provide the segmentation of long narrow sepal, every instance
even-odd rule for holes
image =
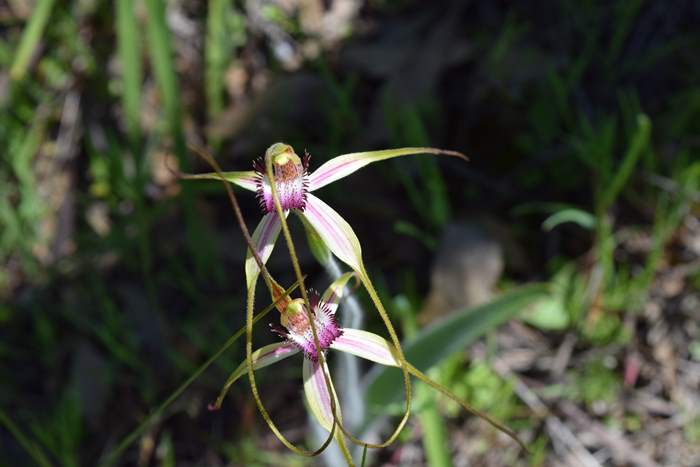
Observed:
[[[329,373],[325,360],[322,367],[318,360],[315,361],[305,358],[303,364],[303,376],[305,397],[309,408],[312,414],[323,428],[330,432],[333,428],[334,419],[331,401],[323,372]],[[329,380],[335,404],[338,423],[342,423],[339,402],[332,381]]]
[[[319,198],[311,194],[308,194],[306,207],[303,212],[299,212],[316,231],[321,238],[334,255],[353,269],[358,272],[362,271],[363,267],[362,262],[362,254],[360,244],[358,239],[351,227],[339,214]]]
[[[363,330],[344,328],[341,336],[334,340],[330,347],[332,349],[348,353],[383,365],[396,367],[400,366],[393,347],[387,340],[380,336]]]
[[[276,240],[280,233],[281,225],[279,218],[275,212],[267,214],[263,217],[252,235],[252,239],[262,263],[266,263],[273,250]],[[245,267],[247,288],[254,284],[260,272],[260,268],[249,250],[246,256]]]
[[[351,174],[363,167],[371,163],[402,156],[421,154],[445,155],[457,157],[468,160],[464,155],[459,152],[425,147],[409,147],[404,148],[352,153],[338,156],[321,165],[319,168],[309,175],[309,191],[313,191]]]
[[[256,192],[259,176],[255,171],[232,171],[230,172],[221,172],[220,175],[216,173],[192,174],[183,174],[180,178],[187,179],[201,179],[222,180],[227,181],[247,190]]]
[[[337,310],[338,306],[346,291],[346,283],[353,277],[357,277],[356,273],[352,272],[348,272],[343,274],[328,287],[322,296],[321,300],[330,314],[335,314]]]
[[[291,343],[287,342],[269,344],[252,353],[253,369],[257,370],[271,365],[298,353],[299,351],[297,347]],[[244,360],[234,371],[227,380],[215,402],[209,406],[209,410],[218,410],[220,407],[230,387],[242,376],[246,374],[247,370],[246,362]]]

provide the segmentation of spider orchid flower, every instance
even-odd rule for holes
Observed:
[[[422,147],[415,147],[345,154],[329,160],[309,174],[309,154],[299,157],[291,146],[278,142],[268,148],[264,157],[256,160],[253,171],[210,173],[184,176],[190,179],[223,179],[247,190],[255,192],[264,215],[254,232],[252,237],[262,261],[266,262],[271,254],[282,225],[276,212],[270,184],[274,182],[281,206],[286,216],[292,210],[317,232],[321,239],[332,253],[356,272],[363,273],[363,267],[360,243],[350,225],[333,209],[312,193],[325,186],[349,175],[371,163],[402,156],[421,154],[440,154],[467,158],[459,152]],[[259,274],[258,266],[249,251],[246,261],[247,287],[255,282]],[[270,181],[266,171],[267,161],[272,161],[274,180]]]
[[[328,370],[324,360],[323,366],[320,362],[307,312],[303,299],[291,299],[278,304],[278,308],[281,313],[280,325],[271,325],[271,330],[285,340],[262,347],[252,353],[253,366],[255,370],[271,365],[299,353],[304,355],[302,372],[305,397],[310,410],[321,426],[330,431],[333,425],[333,417],[331,401],[324,375]],[[332,283],[322,296],[314,290],[309,290],[309,300],[313,324],[316,330],[321,352],[331,349],[355,355],[377,363],[389,366],[399,366],[392,345],[385,339],[378,335],[359,329],[341,328],[336,321],[335,316],[340,300],[345,292],[345,285],[355,273],[348,272]],[[244,360],[230,376],[216,401],[210,408],[214,409],[219,408],[230,386],[248,371]],[[340,416],[335,390],[331,382],[336,408],[336,413]]]

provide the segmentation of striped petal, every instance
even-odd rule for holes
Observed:
[[[359,272],[363,269],[360,243],[350,225],[334,210],[319,198],[311,194],[308,194],[306,208],[303,212],[295,211],[305,218],[308,222],[315,230],[332,253],[354,270]]]
[[[252,353],[253,369],[257,370],[273,364],[298,353],[298,349],[292,342],[280,342],[265,346]],[[247,373],[247,365],[244,360],[228,378],[217,399],[210,407],[211,411],[219,409],[230,387],[242,376]]]
[[[281,229],[281,223],[276,212],[264,215],[251,237],[262,262],[266,263],[271,254]],[[258,265],[249,249],[246,256],[245,268],[247,287],[250,288],[256,281],[260,272]],[[285,212],[285,216],[289,213]]]
[[[328,372],[328,369],[324,362],[323,368],[319,362],[305,358],[303,364],[303,376],[305,397],[309,408],[312,414],[323,428],[330,432],[333,426],[333,414],[329,395],[323,372]],[[331,381],[331,388],[333,392],[338,420],[341,421],[340,407],[335,390]]]
[[[326,290],[321,298],[321,302],[325,305],[325,309],[332,315],[336,313],[340,301],[344,295],[346,290],[346,285],[349,279],[357,274],[353,272],[347,272],[342,275],[331,284]]]
[[[385,339],[375,334],[363,330],[343,328],[343,334],[334,341],[329,348],[358,356],[365,359],[388,366],[399,366],[398,361],[394,355],[394,350],[392,345]]]
[[[404,148],[353,153],[342,155],[334,158],[321,165],[319,168],[309,175],[309,191],[313,191],[318,189],[337,180],[345,177],[365,166],[371,163],[402,156],[421,154],[449,155],[466,159],[464,155],[458,152],[424,147],[408,147]]]
[[[224,180],[232,183],[247,190],[255,192],[257,189],[259,179],[259,175],[254,171],[234,171],[232,172],[221,172],[221,176],[216,173],[192,174],[185,174],[181,177],[184,179],[201,179]]]

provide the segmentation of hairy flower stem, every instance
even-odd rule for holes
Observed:
[[[297,279],[301,279],[301,294],[305,305],[305,309],[311,329],[317,356],[328,392],[330,398],[331,410],[333,417],[333,426],[334,430],[331,430],[330,436],[334,435],[335,427],[339,426],[342,432],[345,432],[337,412],[335,393],[332,386],[330,376],[326,370],[325,359],[318,337],[317,331],[312,314],[312,308],[309,301],[308,294],[304,281],[294,244],[279,197],[275,181],[274,173],[272,165],[272,158],[266,158],[266,171],[270,181],[271,194],[278,217],[279,216],[284,237],[287,244],[294,271]],[[350,454],[340,432],[336,438],[340,449],[349,465],[354,465]],[[252,342],[247,340],[247,359],[251,361],[249,375],[252,371]]]
[[[335,419],[328,437],[317,450],[310,451],[299,448],[292,443],[281,433],[265,408],[260,397],[255,378],[252,357],[252,321],[254,304],[255,286],[255,280],[248,289],[246,304],[246,365],[252,393],[258,409],[271,430],[286,447],[296,454],[308,457],[314,457],[324,451],[334,438],[336,423]],[[274,282],[265,265],[259,256],[243,218],[241,209],[233,192],[229,185],[225,182],[218,163],[210,156],[202,151],[195,149],[196,153],[212,166],[224,184],[227,194],[248,247],[262,274],[268,288],[272,291]],[[306,294],[303,277],[299,283],[304,294]]]
[[[406,401],[405,412],[400,422],[387,440],[381,443],[370,443],[362,440],[349,433],[337,416],[334,397],[331,397],[331,408],[333,413],[334,423],[338,422],[338,427],[354,444],[376,448],[384,448],[393,443],[400,433],[410,417],[411,393],[411,383],[406,361],[402,351],[400,342],[391,322],[366,272],[362,264],[362,269],[359,273],[361,281],[367,290],[388,331],[396,351],[396,356],[403,374]],[[270,183],[271,193],[276,211],[280,219],[282,231],[286,241],[297,279],[303,282],[303,278],[294,243],[279,199],[272,166],[273,162],[272,158],[266,158],[266,171]],[[302,286],[301,294],[306,307],[319,360],[323,369],[325,361],[311,314],[311,308],[305,288]],[[324,369],[323,374],[330,395],[334,394],[330,381],[330,377]]]

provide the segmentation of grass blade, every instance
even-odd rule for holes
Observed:
[[[18,81],[22,79],[26,72],[31,58],[42,36],[53,6],[55,0],[39,0],[35,7],[31,17],[23,32],[17,52],[10,70],[10,75],[13,80]]]
[[[118,0],[115,5],[116,13],[118,49],[118,55],[121,63],[122,77],[122,105],[125,117],[127,134],[133,149],[137,149],[140,139],[140,116],[141,82],[142,73],[140,51],[140,36],[134,9],[134,0]]]
[[[0,409],[0,425],[4,426],[7,430],[39,466],[44,467],[49,467],[52,465],[46,456],[40,449],[37,444],[30,440],[19,428],[5,412],[4,410]]]
[[[176,154],[183,170],[187,170],[185,154],[186,150],[182,133],[180,95],[174,64],[172,47],[170,41],[170,36],[165,17],[166,6],[163,0],[146,0],[145,4],[148,17],[148,25],[147,29],[149,46],[153,70],[163,104],[167,128],[173,139]]]
[[[227,49],[226,44],[225,24],[228,2],[227,0],[211,0],[208,6],[207,29],[206,45],[205,54],[206,65],[205,76],[208,120],[211,122],[220,114],[223,109],[223,94],[224,82],[223,78],[226,64]]]

